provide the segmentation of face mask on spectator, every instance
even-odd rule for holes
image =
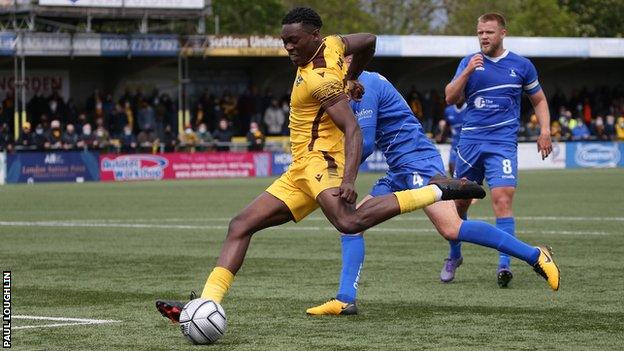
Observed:
[[[40,128],[36,128],[35,132],[37,132],[35,133],[39,135],[43,134],[43,128],[39,127]]]
[[[200,125],[198,131],[201,133],[205,133],[207,130],[206,126]]]
[[[128,136],[132,134],[132,130],[129,128],[124,128],[124,134]]]

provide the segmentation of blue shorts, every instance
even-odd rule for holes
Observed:
[[[444,175],[445,171],[442,159],[439,155],[416,161],[408,165],[402,166],[402,170],[399,172],[388,171],[384,177],[379,179],[373,186],[369,194],[374,197],[380,196],[403,190],[413,189],[417,189],[427,185],[432,177],[439,174]]]
[[[517,187],[517,169],[518,165],[517,156],[517,146],[497,143],[489,143],[487,144],[473,144],[459,145],[457,149],[457,160],[454,177],[457,178],[466,178],[482,184],[485,177],[490,188],[501,187]]]

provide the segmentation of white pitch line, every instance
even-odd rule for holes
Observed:
[[[80,318],[51,317],[37,316],[20,315],[16,315],[11,317],[12,319],[33,320],[59,321],[68,323],[59,323],[36,325],[30,325],[13,327],[12,329],[17,330],[27,329],[46,328],[69,326],[82,325],[108,324],[113,323],[119,323],[122,321],[112,320],[84,319]]]
[[[62,222],[83,222],[85,221],[94,223],[99,222],[105,223],[128,222],[151,222],[155,221],[162,222],[223,222],[229,222],[232,217],[208,217],[204,218],[154,218],[132,219],[67,219]],[[514,218],[518,220],[547,221],[607,221],[624,222],[624,217],[584,217],[550,216],[519,216]],[[389,221],[429,221],[429,217],[422,217],[398,216],[390,219]],[[326,217],[315,216],[304,218],[304,221],[327,221]],[[469,219],[484,220],[494,220],[496,217],[472,217]]]
[[[115,228],[138,229],[176,229],[205,230],[209,229],[216,230],[225,230],[229,227],[225,225],[186,225],[164,224],[136,223],[117,223],[109,222],[105,223],[75,222],[49,221],[35,221],[31,222],[21,221],[0,221],[0,226],[11,227],[61,227],[84,228]],[[538,230],[534,231],[528,230],[524,230],[520,233],[531,234],[550,234],[573,235],[609,235],[613,233],[601,231],[561,231],[553,230],[549,231],[543,230]],[[293,232],[308,231],[330,231],[335,232],[336,228],[329,226],[291,226],[279,226],[270,228],[270,230],[289,231]],[[375,227],[368,230],[370,232],[375,232],[416,233],[423,233],[436,232],[431,228],[383,228]]]

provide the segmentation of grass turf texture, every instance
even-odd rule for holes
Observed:
[[[319,211],[299,224],[290,224],[258,233],[252,242],[245,262],[223,304],[228,316],[228,333],[210,350],[423,349],[596,349],[620,349],[624,342],[624,307],[622,303],[624,250],[622,169],[521,172],[521,184],[515,200],[518,236],[531,243],[552,245],[562,271],[561,290],[556,294],[525,264],[514,259],[514,279],[509,289],[498,289],[495,277],[497,252],[464,243],[464,263],[452,284],[441,284],[438,277],[448,246],[419,211],[388,221],[367,234],[367,254],[359,290],[360,315],[346,318],[305,316],[305,309],[335,295],[340,264],[339,237]],[[122,320],[116,324],[13,330],[14,350],[195,350],[199,347],[187,344],[179,330],[157,314],[153,304],[156,298],[186,299],[191,289],[200,292],[208,272],[214,266],[229,219],[273,180],[268,178],[201,181],[25,185],[0,187],[0,268],[13,270],[13,315],[27,315]],[[493,218],[489,197],[473,206],[471,216]],[[358,184],[361,198],[378,175],[361,175]],[[47,323],[39,321],[13,320],[14,327]]]

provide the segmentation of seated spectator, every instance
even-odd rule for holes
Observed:
[[[621,141],[624,141],[624,116],[620,116],[617,120],[617,122],[615,127],[616,131],[617,139]]]
[[[141,151],[144,152],[151,152],[157,145],[159,141],[157,135],[149,124],[143,125],[144,129],[137,135],[137,141]]]
[[[125,127],[124,125],[123,133],[119,139],[120,139],[120,144],[122,152],[127,153],[135,151],[137,147],[137,140],[136,136],[132,133],[132,128],[128,123]]]
[[[93,147],[93,144],[95,140],[95,137],[92,132],[92,128],[90,124],[88,123],[87,123],[83,125],[82,129],[82,133],[79,138],[77,145],[78,148],[89,149]]]
[[[33,138],[33,143],[36,147],[39,151],[40,150],[44,149],[45,144],[47,140],[45,130],[42,124],[40,123],[35,127],[35,132]]]
[[[179,145],[182,150],[189,151],[195,151],[195,146],[199,145],[199,139],[198,137],[191,127],[191,125],[187,125],[183,132],[179,135],[179,139],[180,143]]]
[[[214,141],[214,139],[211,133],[209,132],[207,127],[205,123],[201,123],[198,128],[197,134],[198,140],[199,138],[199,150],[202,151],[208,150],[212,149]]]
[[[165,152],[170,152],[175,151],[177,145],[177,141],[175,133],[174,133],[170,124],[167,124],[164,129],[163,132],[163,137],[161,141],[163,145],[164,143]]]
[[[0,124],[0,151],[5,150],[11,151],[12,149],[12,138],[10,134],[10,130],[8,124],[3,122],[1,126]]]
[[[551,136],[555,141],[559,141],[562,140],[562,130],[561,125],[559,121],[554,121],[552,122],[551,123]]]
[[[572,140],[584,140],[589,139],[590,135],[590,132],[586,125],[584,124],[583,119],[579,118],[576,121],[575,125],[572,129]]]
[[[529,140],[536,140],[539,136],[540,132],[540,128],[538,122],[537,116],[534,114],[532,114],[529,121],[526,124],[524,130],[524,136]]]
[[[264,122],[267,127],[267,135],[281,135],[282,133],[283,125],[286,120],[286,115],[283,109],[279,105],[278,100],[274,98],[271,102],[270,106],[266,110],[264,114]]]
[[[223,118],[219,121],[219,125],[213,134],[216,144],[216,151],[229,151],[231,142],[233,135],[233,133],[230,127],[227,119]]]
[[[97,149],[104,149],[108,147],[110,143],[110,137],[109,133],[106,129],[103,124],[103,120],[99,117],[96,121],[96,129],[94,134],[94,138],[93,147]]]
[[[597,116],[595,120],[593,121],[592,122],[592,134],[595,135],[598,140],[608,140],[609,138],[607,134],[605,129],[604,120],[602,116]]]
[[[52,120],[51,124],[51,128],[46,135],[46,140],[44,144],[45,149],[62,149],[62,133],[60,121],[56,120]]]
[[[67,150],[74,149],[77,145],[79,138],[78,134],[75,132],[75,128],[73,124],[67,124],[65,133],[63,133],[62,140],[63,148]]]
[[[22,130],[16,144],[23,148],[27,148],[34,147],[36,144],[34,140],[34,133],[32,133],[31,129],[31,125],[29,122],[25,122],[22,126]]]
[[[254,122],[251,122],[249,128],[249,132],[247,133],[248,151],[262,151],[264,148],[265,137],[263,133],[259,129],[258,123]]]

